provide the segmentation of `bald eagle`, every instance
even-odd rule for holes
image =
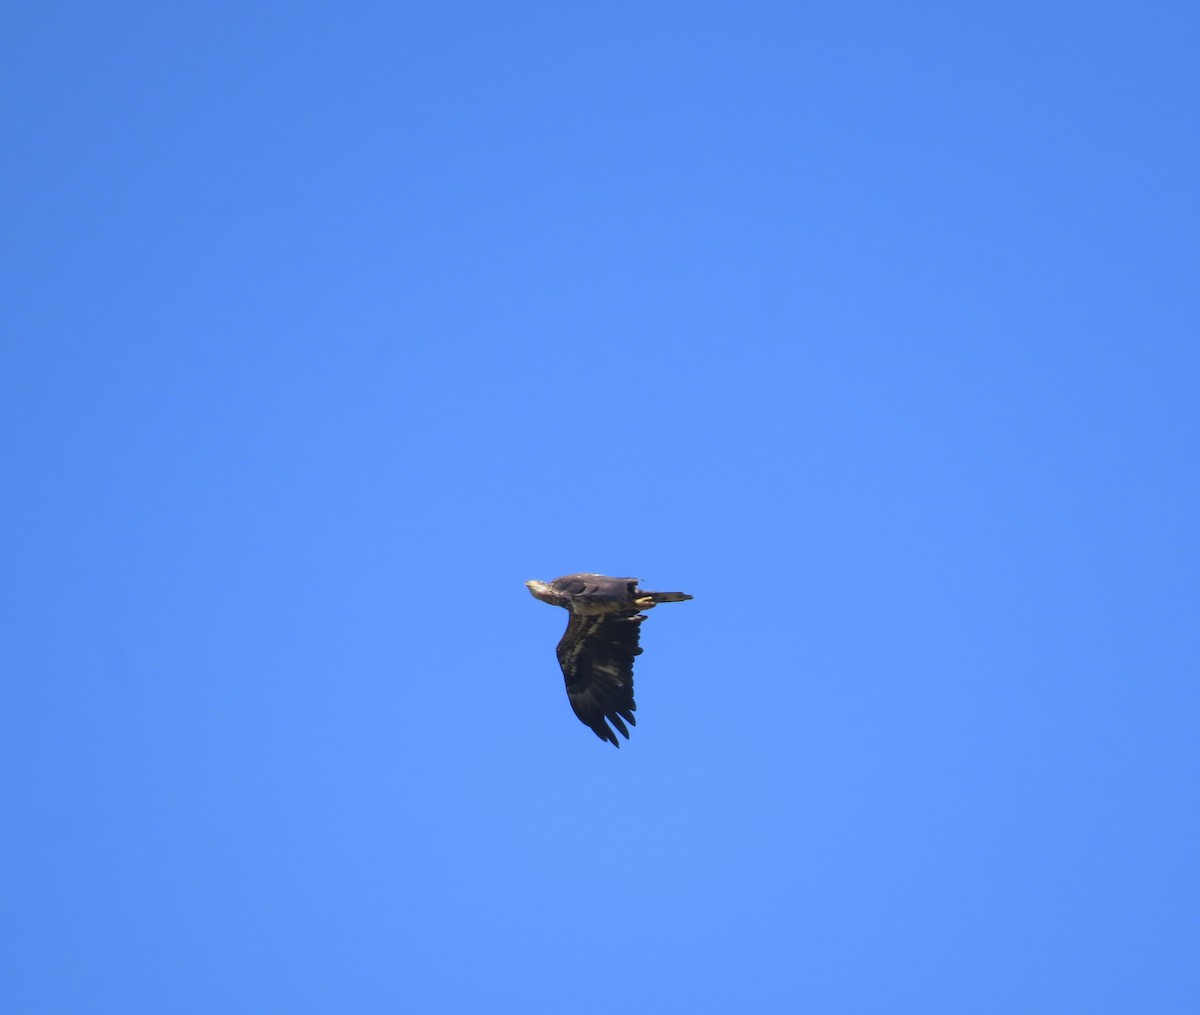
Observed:
[[[643,651],[639,646],[639,626],[646,617],[638,611],[651,609],[659,603],[687,601],[694,597],[680,592],[649,592],[637,590],[639,579],[609,577],[597,574],[581,573],[559,577],[548,583],[532,580],[525,583],[534,597],[547,603],[565,608],[571,613],[567,628],[557,647],[557,656],[564,675],[570,703],[577,717],[603,740],[621,746],[609,722],[628,740],[629,734],[626,724],[636,725],[633,692],[633,660]]]

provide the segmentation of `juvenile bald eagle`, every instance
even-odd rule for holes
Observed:
[[[694,597],[680,592],[647,592],[637,590],[639,579],[607,577],[589,572],[558,577],[548,584],[534,580],[525,583],[535,598],[566,609],[571,613],[567,628],[557,647],[557,656],[565,678],[570,703],[577,717],[602,739],[620,747],[609,722],[628,740],[629,734],[626,724],[636,725],[633,691],[633,659],[643,651],[639,646],[639,626],[646,617],[638,611],[651,609],[659,603],[687,601]]]

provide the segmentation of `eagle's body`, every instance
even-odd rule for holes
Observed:
[[[692,596],[677,592],[646,592],[637,590],[638,579],[609,577],[597,574],[583,573],[560,577],[549,583],[530,581],[525,583],[536,599],[568,609],[571,618],[556,651],[566,682],[570,703],[577,717],[601,738],[619,747],[618,740],[609,723],[628,739],[627,723],[634,726],[633,660],[639,653],[639,626],[646,617],[640,613],[661,603],[690,600]]]

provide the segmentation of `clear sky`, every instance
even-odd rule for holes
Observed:
[[[1113,1013],[1193,1013],[1199,993],[1200,415],[1200,15],[1195,3],[49,3],[9,5],[0,71],[5,109],[0,415],[3,430],[0,1009],[23,1015],[471,1012]],[[566,615],[531,599],[522,582],[582,570],[631,576],[696,598],[650,615],[637,668],[638,728],[618,752],[571,715],[553,652]]]

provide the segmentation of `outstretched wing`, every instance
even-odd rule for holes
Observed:
[[[570,703],[577,717],[601,738],[619,747],[619,742],[608,722],[628,740],[629,734],[626,724],[637,725],[633,713],[636,708],[633,695],[633,660],[642,651],[639,645],[639,626],[645,616],[631,612],[593,616],[572,614],[566,632],[557,647],[557,656],[564,674]]]
[[[560,577],[550,583],[553,589],[570,597],[574,600],[582,600],[590,604],[604,605],[633,604],[639,579],[635,578],[617,578],[591,573],[581,573]]]

